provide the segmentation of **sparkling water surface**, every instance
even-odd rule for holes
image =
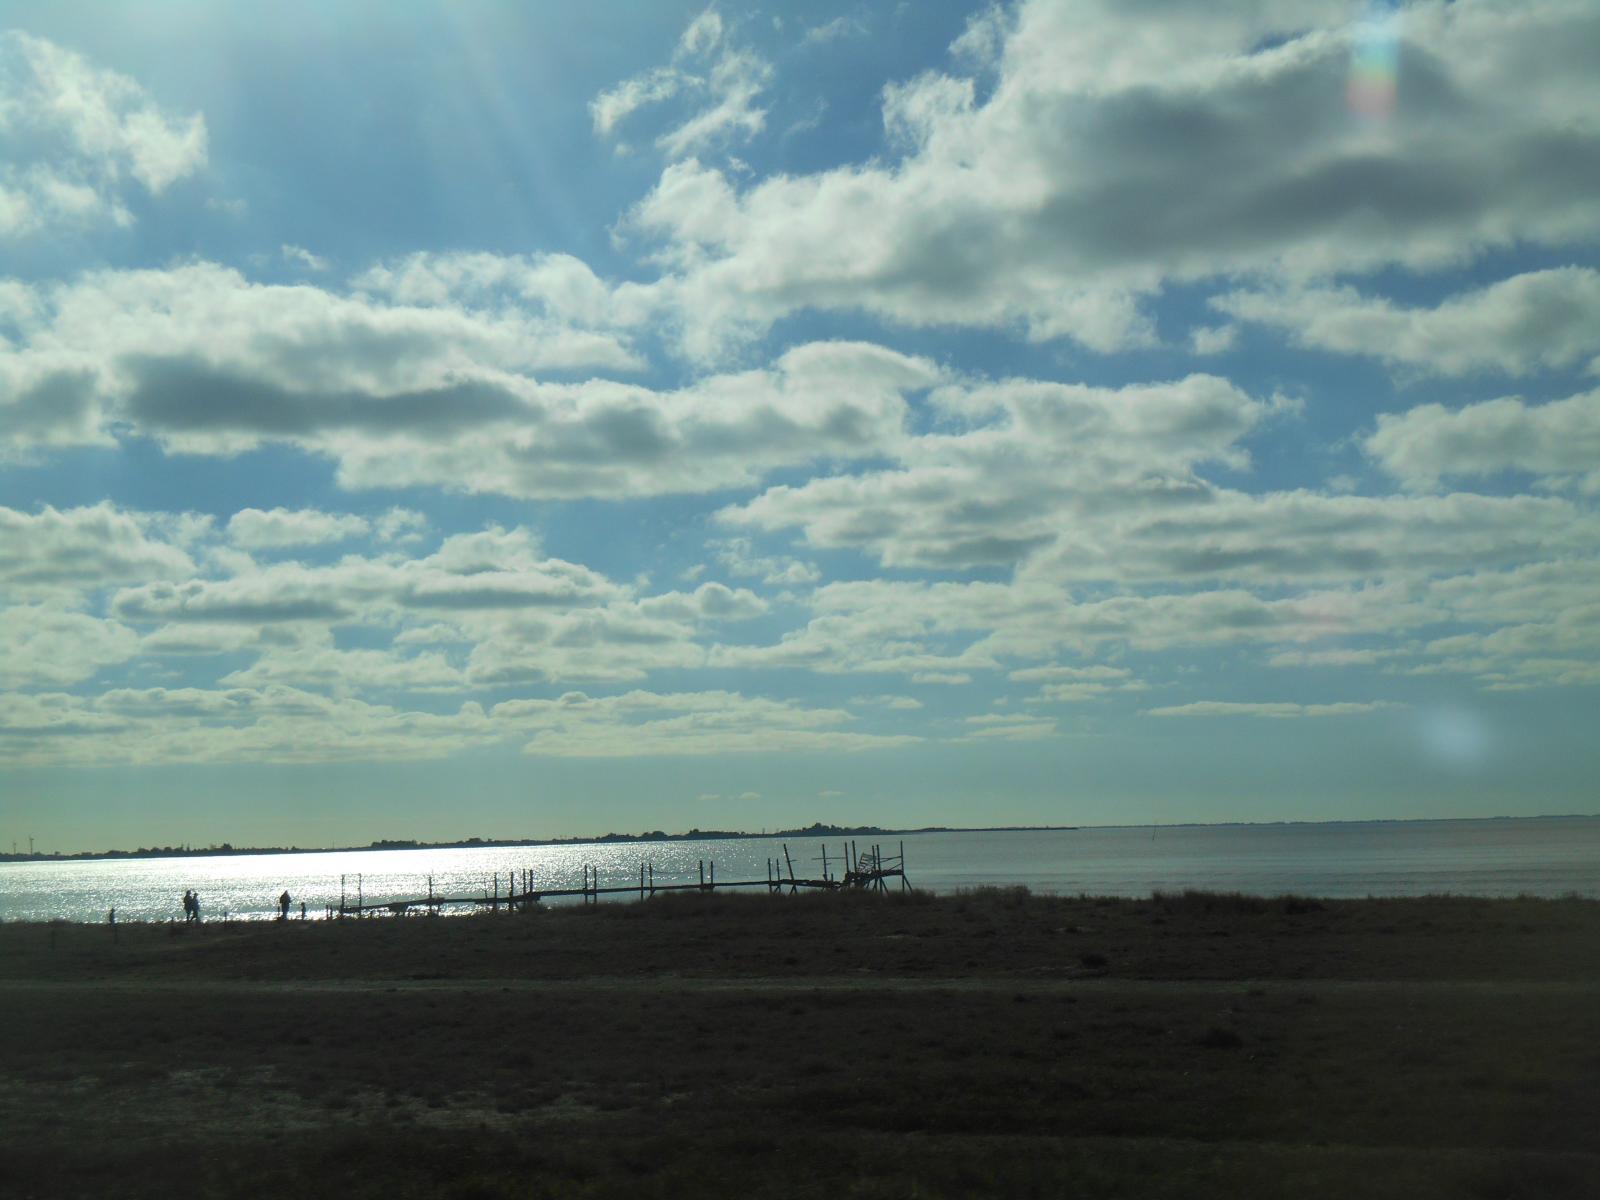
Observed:
[[[874,839],[892,856],[904,845],[907,875],[914,887],[940,892],[987,885],[1023,885],[1037,892],[1131,896],[1190,888],[1269,895],[1291,892],[1325,897],[1418,895],[1434,893],[1600,897],[1600,816],[1485,820],[1139,827],[896,835],[854,839],[862,852]],[[766,878],[768,860],[782,860],[785,844],[800,878],[822,876],[824,841],[817,839],[740,838],[719,840],[335,852],[144,859],[82,860],[0,864],[0,920],[103,921],[114,904],[120,921],[182,919],[180,897],[187,888],[199,892],[203,919],[266,919],[276,915],[276,898],[284,889],[316,919],[344,896],[379,903],[426,896],[430,875],[436,895],[482,895],[531,869],[538,889],[579,888],[586,868],[597,870],[601,887],[637,884],[641,862],[651,862],[656,884],[696,882],[701,860],[714,864],[717,882]],[[838,876],[845,841],[837,837],[826,842],[829,873]]]

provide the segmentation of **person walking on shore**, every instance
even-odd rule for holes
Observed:
[[[291,899],[290,893],[285,889],[278,899],[278,903],[280,911],[280,921],[286,921],[287,920]]]
[[[185,916],[185,922],[188,923],[195,919],[195,899],[192,890],[186,890],[182,899],[182,906]]]

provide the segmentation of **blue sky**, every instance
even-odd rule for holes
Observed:
[[[551,836],[651,828],[1340,819],[1591,811],[1600,758],[1592,733],[1600,641],[1600,89],[1591,66],[1600,17],[1592,4],[1103,3],[559,6],[475,3],[85,6],[10,3],[0,68],[0,836],[68,849],[159,843],[338,844],[384,837]]]

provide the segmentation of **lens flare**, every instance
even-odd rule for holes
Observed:
[[[1428,758],[1437,764],[1457,771],[1473,771],[1488,759],[1493,746],[1493,734],[1488,722],[1477,712],[1456,706],[1441,706],[1419,712],[1419,737],[1422,749]]]
[[[1395,108],[1398,90],[1399,44],[1397,15],[1385,6],[1374,7],[1355,30],[1347,89],[1347,104],[1352,113],[1367,121],[1379,122],[1390,118]]]

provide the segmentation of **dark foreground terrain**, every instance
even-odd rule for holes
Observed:
[[[1044,898],[1003,890],[933,900],[920,895],[686,896],[520,915],[183,927],[0,925],[0,1195],[29,1196],[533,1197],[1112,1196],[1169,1197],[1600,1197],[1600,902],[1573,900],[1272,901],[1190,894],[1142,901]]]

